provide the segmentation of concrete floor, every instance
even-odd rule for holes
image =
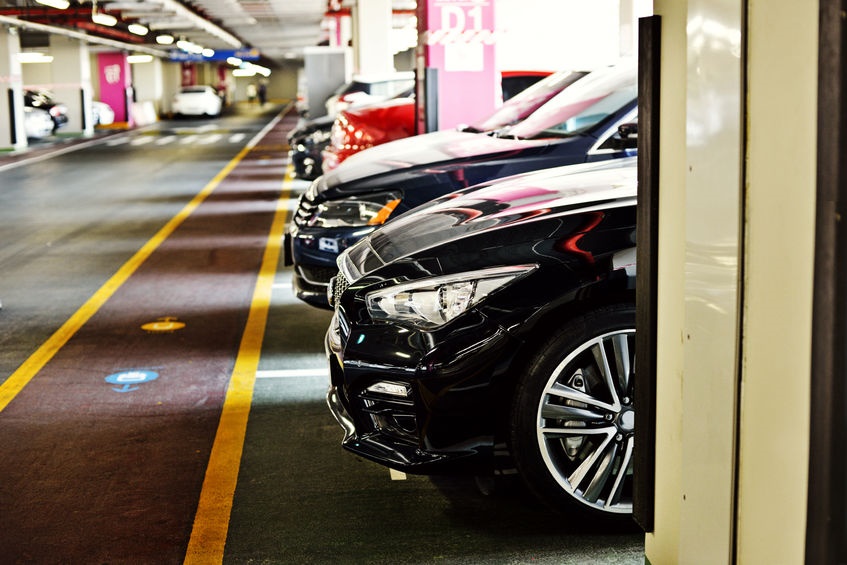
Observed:
[[[633,527],[617,531],[592,529],[544,510],[518,487],[485,496],[471,479],[410,476],[392,481],[387,470],[341,450],[341,431],[325,407],[326,371],[322,340],[330,314],[298,302],[291,293],[290,272],[279,264],[279,236],[296,198],[308,183],[288,178],[285,134],[297,121],[278,106],[234,108],[219,120],[179,120],[89,140],[42,144],[18,155],[0,155],[0,457],[0,545],[3,563],[479,563],[643,563],[643,535]]]

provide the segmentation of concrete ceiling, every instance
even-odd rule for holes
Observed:
[[[165,53],[174,48],[156,44],[156,36],[168,34],[214,50],[257,49],[264,63],[274,66],[302,57],[303,48],[327,43],[336,16],[349,14],[356,0],[70,0],[67,9],[50,8],[33,0],[0,0],[0,24],[13,25],[15,21],[32,22],[41,33],[44,25],[100,37]],[[105,27],[91,22],[92,11],[115,15],[119,22],[113,27]],[[397,12],[413,13],[416,0],[392,0],[393,7]],[[150,31],[143,37],[130,33],[126,27],[131,23],[140,23]]]

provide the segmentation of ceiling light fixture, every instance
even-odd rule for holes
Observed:
[[[97,24],[110,27],[115,26],[117,22],[117,18],[109,14],[98,12],[92,12],[92,21]]]
[[[53,8],[63,10],[68,8],[70,4],[68,0],[36,0],[36,2]]]
[[[136,35],[145,36],[149,32],[148,28],[141,24],[136,23],[132,23],[128,25],[128,31]]]
[[[153,55],[145,55],[131,55],[127,56],[127,62],[131,64],[148,63],[153,61]]]
[[[21,52],[16,55],[16,59],[21,63],[49,63],[53,61],[53,57],[39,52]]]
[[[161,45],[170,45],[174,43],[175,39],[172,35],[166,34],[161,34],[156,37],[156,42]]]

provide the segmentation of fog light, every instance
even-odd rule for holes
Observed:
[[[368,392],[391,395],[391,396],[408,397],[410,393],[408,386],[404,384],[388,382],[378,382],[366,388]]]

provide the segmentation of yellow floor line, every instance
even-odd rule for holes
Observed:
[[[224,550],[249,414],[271,298],[287,216],[287,202],[291,192],[293,167],[289,164],[257,281],[246,326],[224,402],[222,414],[212,449],[184,562],[186,565],[203,564],[220,564],[223,560]]]
[[[248,146],[243,149],[175,216],[140,249],[55,332],[0,386],[0,411],[1,413],[32,379],[153,253],[215,189],[219,184],[246,155],[251,150]]]

